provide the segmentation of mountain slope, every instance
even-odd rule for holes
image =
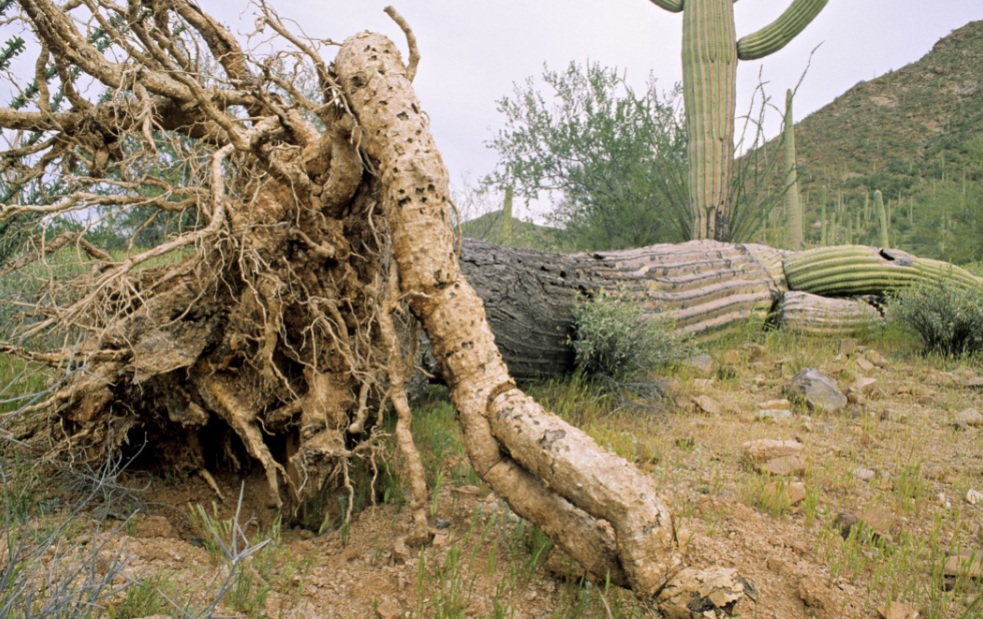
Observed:
[[[877,78],[858,84],[821,109],[796,124],[800,184],[811,222],[820,219],[822,187],[826,187],[827,225],[831,227],[834,211],[837,215],[836,235],[831,232],[827,242],[877,242],[877,224],[869,204],[863,208],[874,190],[882,191],[891,212],[891,244],[916,252],[964,262],[983,259],[983,202],[983,26],[983,20],[966,25],[939,41],[923,59]],[[813,242],[818,242],[819,225],[811,231]]]

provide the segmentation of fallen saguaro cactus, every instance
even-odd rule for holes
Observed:
[[[888,293],[918,282],[934,282],[946,277],[954,285],[983,288],[983,280],[960,268],[945,262],[917,257],[897,249],[884,249],[854,245],[846,245],[807,250],[790,255],[785,261],[784,268],[790,289],[826,296],[844,296]]]

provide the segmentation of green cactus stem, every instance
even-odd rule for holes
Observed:
[[[736,106],[736,79],[737,53],[735,43],[736,36],[732,0],[687,0],[683,13],[683,48],[682,52],[684,104],[687,125],[690,205],[693,222],[692,237],[699,239],[729,240],[732,203],[734,113]]]
[[[777,51],[784,47],[810,23],[827,4],[827,0],[793,0],[789,8],[772,23],[752,34],[746,36],[739,40],[737,44],[739,59],[744,60],[760,59]]]
[[[879,244],[884,248],[890,248],[889,233],[889,220],[883,199],[882,192],[878,190],[874,192],[874,208],[879,220]]]
[[[944,278],[950,285],[983,290],[983,280],[960,268],[945,262],[916,257],[899,250],[884,249],[855,245],[845,245],[802,251],[789,256],[784,263],[785,275],[790,289],[825,296],[849,296],[869,294],[883,294],[897,290],[915,283],[936,282]]]
[[[782,48],[805,28],[829,0],[794,0],[787,10],[770,25],[737,41],[732,0],[651,0],[654,4],[668,11],[683,13],[683,46],[682,55],[684,100],[688,137],[689,188],[692,223],[691,237],[695,239],[730,240],[734,206],[732,193],[734,142],[734,120],[736,101],[736,69],[738,60],[758,59]]]
[[[683,10],[683,0],[650,0],[655,4],[660,7],[671,12],[679,12]]]
[[[501,244],[506,247],[512,246],[513,242],[513,187],[510,185],[505,188],[505,192],[501,222]]]
[[[828,187],[824,185],[820,191],[820,212],[821,221],[820,246],[826,246],[829,238],[829,230],[827,216]]]
[[[803,216],[800,198],[797,173],[795,139],[793,115],[793,94],[791,90],[786,91],[786,107],[783,132],[786,170],[785,200],[788,219],[790,244],[792,249],[797,250],[803,249]]]

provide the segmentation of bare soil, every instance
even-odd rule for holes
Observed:
[[[970,490],[983,488],[983,449],[978,426],[954,423],[957,415],[968,409],[983,410],[979,365],[927,360],[884,343],[879,350],[848,341],[820,343],[779,336],[779,341],[712,351],[715,363],[710,372],[682,369],[669,382],[673,403],[603,415],[559,411],[610,449],[637,462],[657,479],[672,507],[690,565],[734,567],[754,587],[756,601],[739,605],[740,616],[773,619],[879,617],[877,609],[893,601],[908,603],[925,617],[958,617],[975,597],[974,585],[964,578],[955,591],[946,591],[941,572],[947,554],[982,550],[983,508],[966,500]],[[456,458],[448,458],[438,495],[429,508],[434,540],[427,548],[406,547],[410,515],[407,508],[384,502],[358,512],[349,527],[330,527],[321,535],[298,529],[283,529],[267,555],[270,567],[254,580],[254,593],[269,590],[260,608],[235,610],[225,600],[217,612],[224,616],[328,617],[654,617],[626,592],[576,582],[576,572],[560,558],[537,556],[542,540],[483,486],[468,483]],[[167,575],[181,600],[204,600],[213,595],[225,566],[215,553],[206,550],[201,528],[192,526],[189,505],[200,504],[220,519],[233,516],[241,480],[215,474],[222,500],[202,477],[153,478],[143,496],[144,508],[104,552],[124,552],[130,577]],[[759,418],[758,410],[781,406],[782,388],[797,370],[812,365],[835,379],[844,392],[863,376],[877,381],[837,413],[812,413],[801,403],[791,403],[792,418],[783,422]],[[744,458],[743,443],[764,438],[799,441],[804,445],[805,472],[777,478],[755,471]],[[253,541],[269,536],[276,516],[260,474],[245,482],[240,520]],[[867,520],[868,535],[841,536],[842,513]],[[800,480],[807,497],[794,505],[774,496]],[[533,389],[548,406],[563,408],[554,385]]]

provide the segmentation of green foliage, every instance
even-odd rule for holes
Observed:
[[[914,329],[920,336],[925,352],[938,353],[949,357],[983,353],[983,290],[954,285],[945,278],[941,278],[934,282],[918,284],[904,290],[892,301],[890,308],[890,317]]]
[[[659,242],[674,242],[690,239],[686,181],[686,138],[678,108],[679,89],[660,94],[652,80],[643,93],[635,93],[616,70],[589,63],[584,67],[573,62],[563,73],[544,69],[543,82],[553,93],[552,101],[547,100],[530,78],[523,86],[516,86],[513,97],[499,100],[499,109],[505,117],[505,126],[489,144],[501,157],[499,171],[488,180],[497,187],[514,186],[517,196],[537,197],[543,192],[555,201],[550,221],[566,229],[572,249],[597,250],[644,246]]]
[[[591,302],[579,304],[574,310],[574,336],[572,342],[576,357],[576,365],[588,375],[609,377],[618,380],[625,379],[680,358],[685,355],[689,347],[684,339],[674,332],[674,326],[668,321],[647,317],[641,307],[628,300],[610,295],[602,291]]]

